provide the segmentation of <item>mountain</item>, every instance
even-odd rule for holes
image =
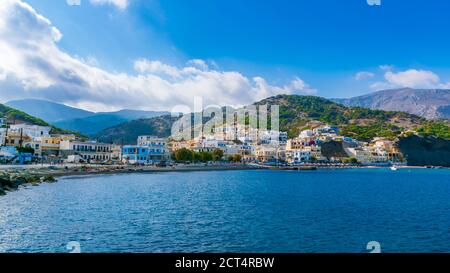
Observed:
[[[355,106],[373,109],[376,109],[392,111],[401,111],[417,115],[429,119],[450,119],[450,90],[438,89],[421,89],[401,88],[403,89],[384,90],[369,94],[348,99],[333,99],[333,101],[349,106]]]
[[[126,109],[115,112],[102,112],[96,113],[56,103],[43,100],[26,99],[7,102],[9,103],[6,104],[29,114],[40,118],[45,121],[58,127],[88,135],[94,135],[102,130],[134,119],[149,118],[166,114],[167,112],[146,111],[138,110],[132,110]]]
[[[43,120],[39,118],[34,117],[26,113],[16,109],[7,106],[0,103],[0,118],[3,119],[5,123],[12,124],[26,123],[27,124],[43,126],[48,126],[52,127],[51,134],[74,134],[76,133],[70,131],[58,128],[49,124]]]
[[[162,116],[145,119],[134,120],[103,130],[96,135],[95,138],[102,142],[110,143],[112,142],[118,144],[136,144],[138,136],[143,135],[152,135],[160,137],[168,137],[171,135],[171,131],[173,123],[178,120],[178,117],[173,117],[169,115]]]
[[[118,116],[105,114],[99,114],[83,118],[66,120],[61,121],[53,123],[58,127],[83,133],[84,134],[92,136],[104,129],[115,126],[128,121],[129,120]]]
[[[100,116],[109,115],[110,115],[130,121],[133,120],[145,118],[150,118],[169,114],[168,112],[164,111],[151,111],[135,110],[125,109],[120,111],[112,112],[100,112],[95,114]]]
[[[51,123],[69,119],[84,118],[92,115],[95,113],[61,104],[43,100],[29,99],[20,100],[10,101],[5,104],[11,107],[22,111],[46,121],[46,122]]]
[[[280,123],[280,130],[288,132],[289,137],[295,137],[303,130],[317,127],[323,124],[337,125],[343,134],[361,140],[370,140],[375,137],[397,138],[403,131],[414,130],[426,135],[435,135],[443,138],[450,139],[450,124],[443,121],[430,121],[415,115],[394,111],[373,110],[359,107],[348,107],[320,97],[291,95],[281,95],[268,98],[254,104],[255,105],[279,105]],[[118,142],[123,139],[126,144],[135,143],[138,135],[145,134],[155,134],[161,137],[170,137],[170,129],[174,122],[181,123],[187,126],[192,115],[185,115],[178,119],[167,116],[149,119],[143,119],[126,123],[101,131],[97,135],[101,140]],[[214,119],[205,119],[204,122],[215,122]],[[235,110],[231,112],[242,111],[242,109]]]
[[[140,111],[135,110],[122,110],[117,112],[103,113],[97,113],[91,116],[83,118],[60,121],[54,123],[59,127],[75,131],[81,132],[84,134],[92,136],[97,134],[101,130],[121,124],[129,121],[134,120],[145,118],[150,118],[160,116],[168,113],[166,112]]]

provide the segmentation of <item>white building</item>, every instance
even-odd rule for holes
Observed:
[[[60,150],[62,154],[67,156],[70,155],[78,155],[86,161],[93,161],[102,162],[111,160],[112,149],[112,145],[103,143],[91,142],[87,142],[72,140],[65,140],[60,142]]]
[[[151,147],[149,146],[156,147],[163,147],[165,148],[167,144],[167,140],[165,138],[161,138],[154,136],[144,135],[146,136],[139,136],[137,140],[137,144],[138,146],[142,146]]]
[[[24,136],[28,136],[35,140],[40,140],[41,137],[46,137],[50,136],[51,127],[47,126],[30,125],[26,124],[17,124],[13,125],[10,125],[9,130],[9,132],[23,135]]]
[[[123,161],[133,164],[139,163],[140,164],[152,164],[167,160],[169,159],[170,154],[166,139],[153,136],[147,136],[139,136],[137,140],[138,145],[132,145],[124,146],[121,152],[121,156]]]
[[[286,143],[288,139],[288,135],[287,132],[283,132],[271,130],[267,130],[269,131],[262,131],[259,136],[259,141],[263,144],[275,144],[279,143],[284,144]]]
[[[286,155],[287,161],[288,163],[295,164],[307,162],[310,162],[312,158],[312,154],[311,150],[302,149],[300,150],[292,150],[286,151]]]

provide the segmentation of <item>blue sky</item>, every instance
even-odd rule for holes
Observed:
[[[450,56],[449,52],[450,34],[450,1],[432,0],[381,0],[381,6],[369,6],[365,0],[317,0],[313,1],[271,0],[260,1],[254,0],[149,0],[116,0],[128,4],[124,8],[113,4],[100,5],[88,0],[82,0],[79,6],[68,5],[65,0],[25,0],[39,13],[46,17],[62,34],[62,39],[56,43],[60,50],[111,73],[136,74],[135,61],[141,59],[159,61],[167,65],[182,68],[190,59],[203,59],[210,68],[219,71],[236,71],[248,78],[261,77],[273,86],[287,86],[292,79],[299,78],[307,84],[314,94],[326,97],[350,97],[385,88],[409,87],[446,88],[450,79]],[[60,99],[70,101],[69,97]]]

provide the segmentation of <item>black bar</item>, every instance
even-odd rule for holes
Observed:
[[[222,272],[227,273],[254,272],[258,273],[285,272],[305,272],[325,270],[357,270],[361,272],[377,270],[383,272],[392,267],[392,263],[397,263],[403,269],[409,268],[416,269],[424,264],[436,266],[441,263],[446,265],[450,259],[450,254],[0,254],[0,263],[14,265],[15,270],[19,271],[22,266],[31,266],[35,269],[55,269],[65,271],[68,267],[72,270],[77,269],[81,272],[86,272],[95,269],[125,269],[129,272],[138,270],[142,272],[167,272],[171,273],[198,272]],[[205,267],[205,261],[209,263]]]

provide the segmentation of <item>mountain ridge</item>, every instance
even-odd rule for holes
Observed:
[[[166,114],[168,112],[160,111],[151,111],[124,109],[113,112],[93,112],[80,109],[62,104],[44,100],[32,99],[22,99],[8,102],[5,104],[28,114],[39,118],[51,124],[64,129],[79,132],[86,135],[94,135],[98,132],[104,129],[129,121],[142,118],[149,118]]]
[[[50,124],[39,118],[37,118],[19,110],[10,107],[0,103],[0,118],[4,119],[7,124],[13,124],[24,123],[32,125],[47,126],[51,127],[51,134],[75,134],[78,136],[83,136],[72,131],[59,128]]]
[[[345,99],[330,99],[333,101],[348,106],[354,106],[366,108],[393,111],[400,111],[424,117],[428,119],[450,119],[450,89],[423,89],[401,88],[399,89],[395,89],[383,90],[356,97]]]

